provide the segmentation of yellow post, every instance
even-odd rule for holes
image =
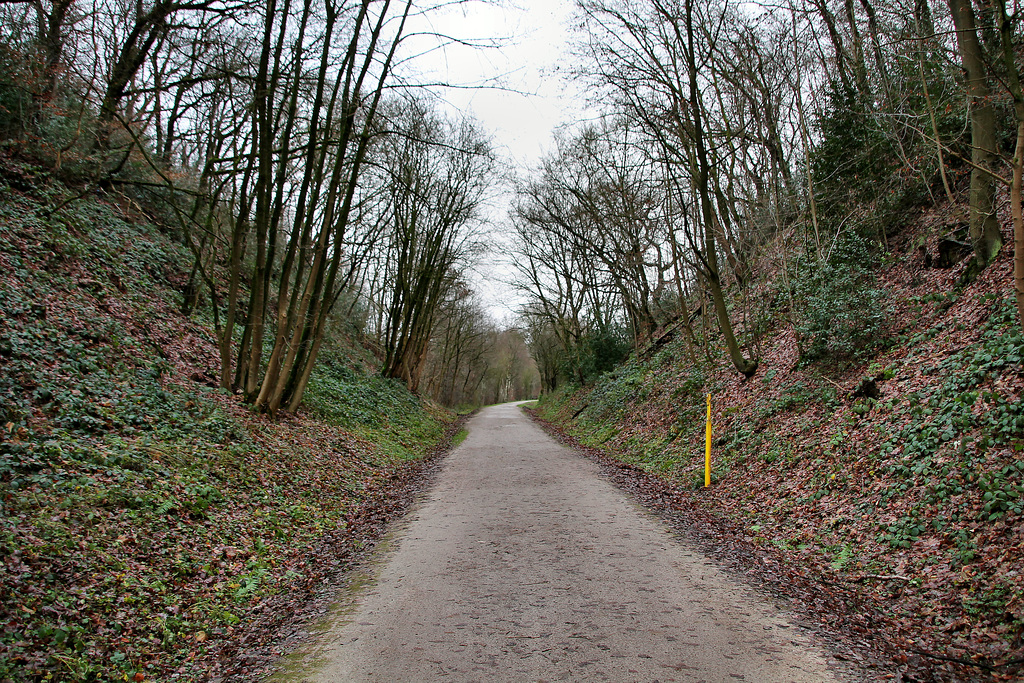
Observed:
[[[706,437],[705,464],[705,487],[709,487],[711,482],[711,452],[712,434],[711,411],[711,395],[707,394],[707,414]]]

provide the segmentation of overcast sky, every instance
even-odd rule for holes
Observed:
[[[493,0],[468,2],[431,14],[428,21],[435,32],[480,44],[500,44],[500,47],[483,48],[452,44],[415,60],[415,66],[426,80],[446,81],[456,87],[443,89],[443,96],[453,109],[474,115],[485,127],[493,132],[500,147],[516,161],[532,164],[549,145],[553,129],[579,119],[580,99],[563,76],[569,63],[567,40],[573,4],[568,0]]]
[[[410,79],[419,82],[444,82],[457,86],[438,90],[452,112],[469,114],[494,136],[495,144],[504,161],[502,169],[525,174],[527,169],[536,166],[541,156],[552,148],[554,132],[584,117],[584,99],[567,77],[570,64],[568,39],[574,3],[570,0],[494,0],[490,2],[472,1],[429,14],[429,27],[414,26],[414,30],[432,31],[481,45],[501,45],[497,47],[472,47],[453,43],[416,58],[402,67]],[[500,246],[503,234],[507,234],[508,192],[500,193],[490,209],[493,239],[499,252],[482,264],[474,285],[493,317],[509,324],[518,302],[509,288],[501,283],[510,276]],[[410,41],[413,46],[435,44],[437,39]]]

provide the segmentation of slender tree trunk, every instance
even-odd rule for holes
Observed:
[[[159,0],[148,12],[143,13],[140,5],[133,24],[111,67],[110,75],[101,101],[98,119],[99,125],[97,144],[98,149],[105,151],[109,148],[111,128],[117,116],[117,110],[128,86],[144,62],[151,48],[167,29],[167,19],[177,8],[173,0]]]
[[[852,56],[857,91],[865,108],[870,110],[872,106],[872,98],[868,81],[868,75],[863,45],[863,40],[858,25],[854,9],[853,0],[845,0],[844,6],[851,37]]]
[[[679,250],[674,232],[670,227],[670,242],[673,259],[673,265],[682,326],[684,334],[686,351],[688,359],[693,366],[697,366],[697,360],[695,352],[696,341],[691,324],[689,308],[682,283],[683,273],[679,265],[680,259]]]
[[[879,36],[878,26],[876,14],[873,6],[869,0],[860,0],[861,5],[865,11],[868,19],[868,27],[879,80],[882,86],[882,92],[886,99],[888,99],[891,83],[885,58],[881,46],[881,40]]]
[[[839,75],[842,88],[848,92],[855,92],[848,73],[848,57],[841,37],[836,27],[835,17],[827,7],[825,0],[812,0],[824,23],[835,53],[835,70]],[[791,13],[795,22],[797,9],[793,8]]]
[[[955,207],[955,202],[945,167],[943,148],[934,107],[924,68],[924,50],[918,50],[918,66],[926,105],[929,115],[936,151],[938,167],[946,196],[950,207]]]
[[[1017,122],[1017,136],[1014,156],[1012,162],[1012,178],[1010,190],[1011,211],[1014,241],[1014,288],[1019,320],[1024,330],[1024,216],[1022,206],[1022,175],[1024,175],[1024,93],[1016,60],[1016,52],[1012,32],[1012,25],[1006,10],[1006,0],[996,0],[996,17],[1001,39],[1003,59],[1007,72],[1007,80],[1014,103],[1014,109]]]
[[[254,192],[256,208],[254,221],[256,254],[250,289],[247,324],[249,335],[248,355],[243,387],[243,394],[248,402],[255,398],[258,386],[261,364],[266,308],[266,276],[269,269],[267,253],[272,208],[271,203],[273,156],[272,97],[270,69],[270,61],[274,46],[273,31],[276,19],[276,0],[269,0],[265,13],[263,39],[255,83],[252,134],[257,166],[256,181]]]
[[[823,256],[818,219],[816,196],[813,175],[811,171],[811,161],[810,136],[808,132],[802,94],[802,82],[799,69],[796,73],[796,86],[794,90],[794,94],[798,117],[798,126],[800,131],[804,171],[807,184],[808,202],[814,238],[816,254],[820,260]],[[796,35],[796,20],[794,15],[793,19],[793,56],[797,58]]]
[[[224,327],[218,342],[221,363],[220,370],[220,387],[227,390],[240,385],[242,376],[241,359],[247,342],[248,326],[239,347],[242,351],[239,355],[239,375],[232,379],[234,331],[238,313],[238,306],[245,241],[248,231],[248,222],[249,200],[247,190],[255,166],[251,159],[245,170],[241,183],[240,210],[235,212],[231,225],[232,231],[228,257],[228,286]]]
[[[306,208],[306,201],[315,168],[319,172],[322,167],[317,164],[317,156],[326,157],[326,152],[321,144],[319,130],[328,62],[327,58],[336,17],[333,7],[328,3],[320,68],[316,83],[316,93],[310,116],[309,142],[305,157],[305,167],[299,191],[296,215],[292,224],[279,279],[277,306],[275,342],[268,361],[257,404],[266,403],[268,392],[279,379],[283,355],[289,350],[287,342],[294,326],[294,316],[297,312],[297,296],[303,280],[303,260],[299,258],[300,268],[293,286],[292,270],[297,258],[298,246],[309,241],[312,219],[313,207]],[[276,230],[283,207],[282,197],[287,171],[291,132],[296,116],[298,95],[302,81],[302,42],[310,11],[308,0],[304,5],[293,53],[294,67],[285,130],[282,137],[285,145],[278,166],[277,198],[275,205],[274,230]],[[341,80],[336,78],[335,92]]]
[[[1018,125],[1017,137],[1013,165],[1012,183],[1010,193],[1014,240],[1014,275],[1015,295],[1019,319],[1022,329],[1024,329],[1024,214],[1022,214],[1022,166],[1024,166],[1024,120],[1019,120]]]
[[[692,0],[685,1],[687,40],[686,58],[689,75],[690,106],[692,113],[693,133],[698,165],[695,179],[703,217],[704,253],[707,269],[706,275],[723,335],[731,358],[736,369],[746,377],[754,376],[759,363],[745,358],[735,337],[722,290],[717,255],[717,247],[714,233],[716,218],[712,202],[709,180],[710,171],[706,146],[700,90],[698,84],[692,11]]]

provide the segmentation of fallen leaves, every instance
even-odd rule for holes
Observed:
[[[608,474],[718,559],[797,605],[844,648],[851,648],[881,673],[916,681],[1017,680],[1024,651],[1024,529],[1020,501],[1024,369],[1013,320],[1004,315],[1012,260],[1006,252],[966,290],[953,293],[958,271],[923,271],[907,259],[895,261],[881,276],[896,308],[893,346],[866,366],[826,368],[799,365],[792,330],[787,324],[764,337],[759,375],[746,381],[723,362],[711,371],[687,367],[683,351],[666,344],[659,358],[626,364],[593,387],[548,398],[541,406],[542,415],[558,424],[560,435],[606,466]],[[713,393],[713,487],[703,489],[703,391]],[[877,398],[853,396],[865,377],[874,377]],[[902,237],[909,245],[928,236],[909,229]]]
[[[86,200],[67,209],[81,214],[76,236],[38,219],[38,202],[21,195],[3,200],[4,228],[0,235],[0,283],[0,681],[163,680],[251,679],[271,664],[277,632],[302,616],[322,585],[373,543],[381,528],[409,502],[431,444],[447,442],[452,415],[388,386],[393,409],[387,425],[340,425],[306,414],[271,421],[248,410],[237,397],[207,387],[219,360],[213,332],[200,316],[183,318],[177,289],[188,279],[170,264],[191,262],[187,251],[151,226],[127,223],[108,206]],[[363,388],[370,407],[379,387],[358,368],[350,372],[350,384]],[[68,241],[68,257],[52,258],[60,240]],[[99,302],[93,283],[113,282]],[[357,349],[343,359],[345,367],[363,357]]]

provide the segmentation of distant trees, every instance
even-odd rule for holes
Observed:
[[[517,286],[527,298],[525,312],[530,321],[531,344],[552,334],[560,349],[560,367],[555,371],[581,383],[594,373],[609,369],[626,354],[626,343],[603,362],[594,353],[596,343],[625,337],[637,343],[647,339],[656,325],[652,290],[659,275],[659,221],[651,212],[657,207],[644,194],[653,188],[635,173],[644,168],[628,145],[615,137],[610,128],[589,128],[572,141],[563,141],[555,154],[545,160],[538,178],[520,186],[512,218],[516,229],[513,245]]]
[[[404,381],[412,391],[418,391],[428,346],[444,304],[457,284],[470,256],[479,248],[475,231],[480,225],[479,208],[494,178],[494,157],[483,134],[469,121],[450,124],[415,101],[402,111],[390,114],[387,123],[395,129],[381,141],[375,161],[384,174],[379,180],[381,215],[376,219],[384,230],[376,263],[383,273],[383,316],[382,343],[385,350],[384,374]]]
[[[420,391],[444,405],[463,408],[488,404],[537,398],[541,388],[539,372],[530,352],[524,332],[516,327],[503,327],[491,317],[478,298],[464,283],[457,283],[444,302],[437,319],[432,338],[422,365]]]
[[[605,329],[614,323],[607,297],[614,297],[634,340],[649,338],[656,324],[652,292],[666,267],[658,253],[664,233],[664,222],[657,214],[656,187],[651,178],[642,176],[649,168],[617,130],[586,127],[578,137],[561,145],[558,154],[546,160],[539,178],[521,188],[514,216],[518,227],[518,249],[523,258],[516,265],[523,272],[521,282],[549,317],[566,319],[571,329],[580,327],[579,315],[585,306],[597,329]],[[563,301],[550,300],[538,281],[542,267],[560,284],[566,296]]]
[[[423,383],[427,393],[446,406],[470,405],[482,402],[487,386],[497,330],[484,309],[468,289],[456,284],[445,301],[435,326],[433,340],[423,364]]]

